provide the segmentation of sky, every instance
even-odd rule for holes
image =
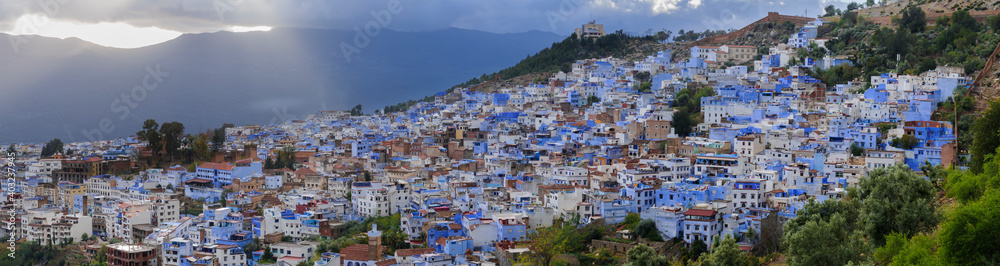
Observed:
[[[843,8],[851,1],[864,2],[860,0],[487,0],[302,0],[298,1],[268,0],[4,0],[0,2],[0,32],[15,35],[37,35],[60,38],[74,37],[104,46],[119,48],[138,48],[168,41],[185,33],[266,31],[274,28],[295,27],[363,30],[367,27],[382,27],[403,31],[425,31],[449,28],[459,28],[498,33],[516,33],[536,30],[568,35],[582,24],[591,21],[604,24],[606,31],[622,30],[635,34],[663,30],[720,30],[743,27],[773,11],[788,15],[815,16],[823,12],[823,7],[831,4]]]

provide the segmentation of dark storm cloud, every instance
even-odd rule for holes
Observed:
[[[567,34],[581,24],[591,20],[596,20],[606,25],[606,29],[624,29],[630,32],[640,33],[650,29],[718,29],[737,28],[764,16],[769,10],[785,14],[814,16],[820,14],[824,5],[833,4],[842,7],[846,5],[846,1],[804,0],[769,1],[763,0],[515,0],[399,0],[403,9],[389,24],[389,28],[417,31],[453,27],[503,33],[537,30]],[[110,22],[122,22],[141,27],[153,26],[184,32],[209,32],[237,26],[309,27],[350,29],[373,19],[369,12],[385,9],[388,0],[314,0],[292,1],[260,0],[173,0],[151,1],[126,0],[0,0],[0,31],[11,31],[15,26],[13,22],[24,14],[43,14],[55,19],[85,23]]]

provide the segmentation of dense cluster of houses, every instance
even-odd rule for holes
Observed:
[[[14,162],[22,168],[15,183],[3,183],[2,191],[17,196],[3,207],[18,210],[8,235],[40,242],[80,241],[85,234],[122,242],[108,246],[109,261],[131,265],[258,265],[265,250],[241,250],[252,241],[260,238],[282,266],[311,261],[316,265],[400,265],[511,264],[518,255],[529,251],[522,244],[535,229],[578,217],[582,223],[620,224],[632,212],[654,221],[664,239],[711,243],[723,235],[740,235],[760,228],[761,220],[772,215],[790,219],[808,201],[837,200],[872,169],[903,163],[918,171],[922,164],[952,164],[956,159],[952,123],[930,119],[936,107],[969,81],[958,68],[943,67],[918,75],[884,74],[870,78],[870,84],[855,82],[828,87],[802,70],[850,63],[828,57],[789,65],[789,58],[816,41],[814,24],[760,57],[757,47],[733,45],[692,47],[690,59],[673,60],[671,51],[663,51],[634,62],[610,58],[577,61],[570,72],[554,74],[546,84],[531,84],[488,91],[461,89],[437,94],[432,102],[421,102],[403,112],[356,116],[340,111],[323,111],[309,117],[275,125],[226,128],[225,156],[189,168],[175,166],[128,173],[147,144],[134,138],[66,145],[77,154],[38,158],[41,145],[16,145],[23,155]],[[369,241],[332,252],[317,254],[317,239],[333,239],[346,222],[400,213],[400,227],[414,248],[387,253],[380,236],[387,228],[373,228],[366,233]],[[678,135],[673,125],[675,96],[680,90],[710,87],[715,95],[699,98],[700,121],[689,136]],[[285,148],[293,149],[297,168],[266,169]],[[650,72],[651,91],[637,92],[639,72]],[[912,147],[893,147],[890,140],[912,135],[918,142]]]

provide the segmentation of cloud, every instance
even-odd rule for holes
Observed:
[[[814,16],[822,12],[822,6],[829,4],[846,6],[846,1],[830,0],[780,1],[766,0],[553,0],[549,1],[515,0],[399,0],[404,9],[392,19],[389,28],[414,31],[431,30],[454,27],[501,33],[520,32],[536,30],[568,34],[585,22],[595,20],[606,25],[606,29],[622,29],[632,32],[641,32],[647,29],[715,29],[738,28],[763,16],[770,10],[785,14]],[[207,32],[231,29],[235,26],[248,27],[311,27],[349,29],[372,20],[370,12],[385,9],[388,0],[311,0],[289,1],[267,0],[166,0],[152,1],[130,0],[0,0],[0,32],[10,32],[14,30],[16,19],[26,14],[40,14],[56,20],[85,24],[108,22],[120,22],[139,27],[152,27],[181,32]]]

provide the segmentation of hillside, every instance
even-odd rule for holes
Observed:
[[[827,43],[829,50],[837,54],[854,56],[857,75],[846,79],[861,78],[887,72],[894,72],[902,74],[918,74],[940,65],[963,67],[967,76],[979,76],[984,83],[971,92],[976,99],[975,110],[983,110],[998,92],[992,84],[996,84],[996,65],[988,65],[1000,39],[996,33],[998,25],[991,25],[988,20],[1000,13],[1000,4],[983,4],[978,1],[912,1],[913,8],[906,9],[909,2],[903,1],[886,5],[860,9],[837,16],[826,18],[834,28],[820,37],[835,39]],[[911,10],[911,14],[923,14],[922,23],[911,24],[893,23],[891,17],[902,21],[907,10]],[[898,63],[895,57],[898,53],[901,59]],[[866,17],[886,14],[890,16]],[[912,25],[901,28],[899,24]]]
[[[596,41],[593,46],[588,46],[586,42],[582,42],[568,38],[537,54],[522,61],[515,66],[496,73],[484,75],[461,85],[466,86],[490,80],[496,74],[500,74],[501,78],[500,82],[489,84],[488,88],[498,88],[506,86],[523,85],[533,81],[537,82],[560,70],[568,72],[570,64],[578,60],[613,56],[630,61],[640,59],[663,50],[672,50],[675,61],[689,57],[689,47],[697,45],[720,45],[724,44],[749,45],[760,47],[766,47],[775,45],[781,42],[801,26],[815,18],[782,15],[771,11],[767,16],[736,30],[723,34],[713,35],[691,42],[682,42],[660,43],[655,41],[650,37],[637,37],[633,36],[617,37],[612,34]],[[535,69],[535,71],[522,71],[523,66],[535,65],[537,62],[549,62],[552,69]],[[555,54],[575,56],[562,56],[555,60],[544,60],[551,57]]]
[[[628,35],[619,31],[596,39],[581,40],[573,37],[568,37],[500,71],[484,74],[452,87],[448,92],[457,87],[473,87],[481,91],[492,91],[505,87],[524,85],[531,83],[547,82],[549,76],[560,71],[569,72],[572,64],[578,60],[612,57],[634,60],[645,57],[658,51],[668,50],[685,52],[684,43],[660,43],[650,36],[641,37]],[[383,108],[386,112],[391,112],[405,110],[417,102],[433,100],[431,96],[421,98],[403,102]]]
[[[340,48],[343,42],[353,43],[354,32],[341,30],[279,28],[267,32],[186,34],[168,42],[135,49],[119,49],[103,47],[76,39],[33,38],[17,52],[7,48],[0,49],[0,94],[0,142],[43,142],[57,137],[67,142],[113,138],[134,134],[145,119],[152,118],[162,122],[179,121],[191,132],[217,127],[223,123],[246,124],[268,124],[303,118],[320,110],[347,109],[360,103],[369,112],[380,106],[432,94],[485,72],[497,71],[564,38],[551,33],[535,32],[499,34],[459,29],[450,29],[426,32],[404,32],[384,30],[348,62]],[[163,76],[147,79],[150,72],[164,72]],[[144,83],[149,87],[133,92],[135,87]]]
[[[1000,9],[1000,2],[995,1],[969,0],[929,1],[900,1],[884,5],[876,5],[869,8],[863,8],[856,11],[859,15],[869,18],[874,23],[887,26],[891,25],[891,17],[900,13],[907,5],[914,4],[919,6],[926,12],[929,23],[933,23],[937,17],[944,15],[950,15],[953,11],[964,10],[969,12],[975,16],[984,16],[995,15]]]
[[[786,37],[795,32],[793,28],[802,26],[816,18],[782,15],[776,12],[769,12],[767,16],[747,25],[740,29],[726,34],[707,37],[691,43],[690,46],[699,45],[720,45],[727,44],[761,46],[769,46],[776,45],[781,37]]]

